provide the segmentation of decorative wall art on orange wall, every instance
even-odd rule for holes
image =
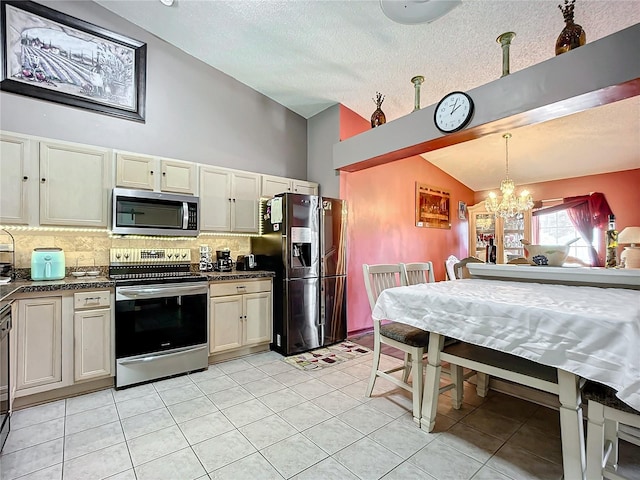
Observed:
[[[444,228],[451,229],[450,216],[450,193],[439,187],[435,187],[416,182],[415,211],[415,221],[417,227]]]

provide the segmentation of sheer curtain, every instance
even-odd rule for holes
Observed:
[[[610,208],[603,193],[595,192],[589,195],[563,198],[563,203],[533,212],[534,216],[556,212],[562,210],[566,210],[570,220],[582,237],[590,246],[590,262],[592,266],[604,266],[604,255],[599,256],[597,251],[593,245],[593,231],[595,228],[602,229],[608,224],[608,216],[613,213]]]

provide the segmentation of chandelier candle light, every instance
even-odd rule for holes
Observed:
[[[506,162],[506,177],[501,183],[500,189],[503,197],[499,198],[494,192],[490,192],[488,197],[485,201],[485,207],[488,212],[504,218],[508,218],[524,211],[530,210],[533,206],[533,199],[527,190],[523,190],[519,195],[515,195],[515,184],[509,177],[509,167],[508,140],[513,136],[509,133],[502,135],[505,140]]]

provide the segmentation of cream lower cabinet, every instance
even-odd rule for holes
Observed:
[[[210,354],[243,349],[247,347],[270,343],[272,327],[272,279],[257,279],[253,280],[212,283],[210,289],[210,334],[209,342]]]
[[[74,296],[74,377],[75,382],[110,376],[112,372],[112,334],[111,330],[112,320],[111,300],[109,291],[78,292]]]
[[[17,319],[15,331],[11,334],[16,335],[16,396],[31,393],[37,393],[71,384],[63,366],[63,333],[62,300],[61,295],[34,299],[22,299],[17,301]]]

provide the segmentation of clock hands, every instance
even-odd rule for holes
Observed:
[[[453,115],[453,114],[458,107],[459,109],[458,100],[459,99],[456,99],[450,114]]]

